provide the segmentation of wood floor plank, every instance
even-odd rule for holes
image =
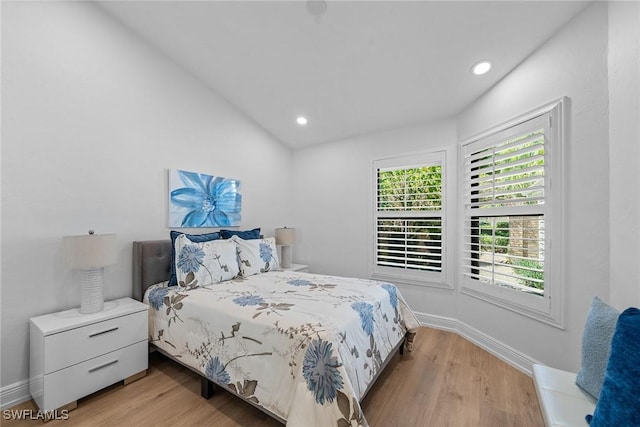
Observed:
[[[361,404],[371,427],[433,426],[438,427],[505,426],[544,427],[532,379],[456,334],[428,328],[421,328],[416,337],[414,350],[394,357]],[[218,390],[210,400],[200,397],[200,379],[195,373],[157,354],[151,354],[147,376],[125,386],[117,384],[78,401],[78,408],[69,413],[69,420],[51,420],[45,427],[102,426],[179,426],[214,425],[218,427],[238,427],[242,426],[271,427],[282,426],[279,422],[227,392]],[[2,418],[1,426],[43,426],[41,420],[9,420]],[[10,409],[17,410],[36,410],[32,402],[27,402]]]

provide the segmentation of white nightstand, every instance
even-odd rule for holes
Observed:
[[[69,409],[75,408],[78,399],[124,379],[126,384],[145,375],[148,364],[148,306],[130,298],[123,298],[105,303],[103,311],[91,314],[79,314],[79,308],[37,317],[30,318],[30,393],[41,411],[52,411],[63,407]]]
[[[291,267],[286,268],[280,267],[279,271],[287,271],[304,272],[308,273],[309,271],[309,267],[308,265],[298,264],[291,264]]]

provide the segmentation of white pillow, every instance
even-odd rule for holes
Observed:
[[[222,282],[238,276],[239,271],[236,242],[231,240],[215,240],[203,242],[193,242],[182,233],[175,241],[175,257],[177,281],[179,286],[187,288],[193,288]]]
[[[247,277],[256,274],[276,270],[279,268],[279,262],[277,249],[274,238],[244,240],[234,235],[231,239],[237,243],[239,269],[242,276]]]

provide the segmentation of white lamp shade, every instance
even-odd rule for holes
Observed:
[[[275,233],[276,244],[285,246],[294,245],[296,239],[295,228],[290,228],[285,227],[283,228],[276,228]]]
[[[116,234],[87,234],[89,235],[69,236],[64,236],[64,245],[67,264],[74,269],[91,269],[115,264],[117,260],[117,255]]]

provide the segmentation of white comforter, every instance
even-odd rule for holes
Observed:
[[[367,280],[289,272],[268,272],[247,278],[189,290],[158,284],[148,289],[143,300],[150,305],[150,341],[183,363],[195,368],[208,378],[286,420],[288,426],[366,426],[367,422],[360,408],[359,401],[387,357],[408,330],[414,332],[420,325],[394,285]]]

